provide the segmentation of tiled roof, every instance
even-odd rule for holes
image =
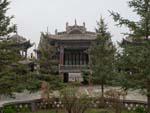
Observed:
[[[96,38],[96,34],[63,34],[61,35],[49,35],[49,38],[55,40],[95,40]]]
[[[75,19],[75,24],[73,26],[69,26],[68,22],[67,24],[66,22],[66,30],[61,32],[57,32],[57,30],[55,31],[55,35],[50,34],[49,37],[50,39],[57,40],[95,40],[96,38],[96,34],[95,32],[91,32],[86,30],[85,23],[83,23],[82,27],[81,25],[77,25],[77,23]]]

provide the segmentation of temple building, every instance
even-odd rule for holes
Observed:
[[[67,23],[66,24],[66,30],[61,32],[59,32],[56,30],[55,29],[55,34],[49,34],[48,37],[48,41],[49,39],[51,43],[48,43],[57,46],[58,50],[59,70],[58,69],[60,76],[62,76],[64,82],[79,81],[83,81],[82,75],[81,74],[84,69],[88,69],[89,67],[89,56],[87,53],[87,51],[91,44],[96,38],[96,34],[95,32],[87,31],[86,27],[84,22],[82,26],[76,24],[78,23],[75,21],[75,24],[71,26]],[[43,44],[41,39],[39,46]]]
[[[27,58],[28,54],[28,51],[33,45],[34,44],[29,41],[31,40],[28,40],[22,36],[21,36],[17,34],[14,35],[9,38],[7,38],[7,39],[15,42],[17,47],[18,47],[22,50],[20,52],[21,56]]]
[[[15,43],[11,46],[14,47],[18,47],[20,50],[20,55],[25,58],[27,58],[28,54],[27,56],[28,51],[34,44],[35,43],[31,43],[29,39],[28,41],[25,37],[18,35],[18,33],[15,34],[11,36],[5,37],[0,37],[0,41],[11,41]]]
[[[35,65],[33,64],[35,64],[33,60],[32,62],[32,58],[28,58],[30,55],[28,55],[28,51],[34,44],[35,43],[31,43],[29,39],[28,41],[25,37],[18,35],[18,33],[15,34],[11,36],[5,37],[0,37],[0,41],[5,41],[14,42],[11,44],[11,48],[18,48],[18,53],[22,58],[18,63],[25,65],[27,65],[29,70],[34,71],[34,69]],[[17,64],[11,64],[14,66]],[[30,56],[32,57],[32,55]]]

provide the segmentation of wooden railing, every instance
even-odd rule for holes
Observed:
[[[87,65],[60,65],[59,68],[60,72],[81,72],[81,71],[89,68],[89,66]]]
[[[63,108],[63,104],[66,104],[61,102],[63,101],[61,101],[61,100],[57,98],[54,98],[48,101],[44,101],[41,99],[39,99],[28,101],[15,102],[4,104],[3,107],[0,108],[0,113],[3,113],[3,108],[9,106],[13,107],[14,108],[19,112],[23,109],[28,109],[28,110],[33,112],[36,111],[44,109],[60,108]],[[121,107],[127,110],[134,110],[138,107],[142,107],[146,109],[147,107],[147,103],[142,101],[128,100],[122,100],[118,102],[123,106]],[[101,104],[101,100],[97,98],[98,99],[91,99],[91,103],[89,107],[94,108],[99,108],[100,104]],[[112,99],[104,99],[105,107],[111,107],[109,108],[113,107],[114,103],[114,100]]]

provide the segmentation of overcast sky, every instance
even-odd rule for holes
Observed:
[[[128,8],[127,3],[128,0],[11,0],[9,15],[14,15],[15,17],[12,21],[17,24],[18,28],[18,33],[23,36],[38,44],[40,37],[40,32],[42,31],[46,31],[48,26],[48,28],[50,33],[54,33],[55,29],[59,29],[57,30],[60,31],[65,30],[65,26],[66,22],[69,22],[69,25],[73,25],[75,19],[77,20],[77,24],[82,25],[83,22],[87,23],[86,24],[87,29],[93,32],[96,26],[96,21],[100,19],[101,14],[105,19],[106,23],[108,24],[109,30],[112,34],[114,43],[116,41],[122,40],[123,36],[119,34],[127,30],[124,28],[116,28],[115,24],[109,14],[108,10],[112,10],[118,12],[124,17],[132,19],[136,19],[136,17],[134,13],[132,13],[131,9]]]

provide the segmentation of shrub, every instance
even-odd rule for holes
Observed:
[[[11,106],[8,106],[3,109],[3,113],[17,113],[15,109]]]
[[[147,113],[145,109],[143,108],[145,107],[137,107],[135,110],[136,113]]]

